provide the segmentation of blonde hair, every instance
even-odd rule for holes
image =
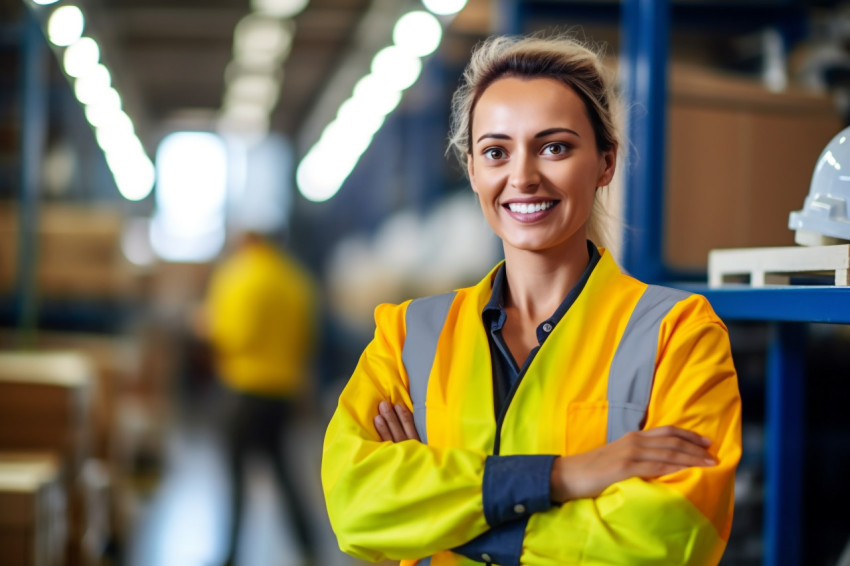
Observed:
[[[561,82],[572,89],[583,102],[594,132],[597,148],[600,153],[619,147],[621,135],[617,126],[618,97],[614,86],[615,82],[604,65],[600,53],[565,33],[549,36],[529,36],[525,37],[497,36],[489,38],[475,47],[462,77],[461,83],[452,98],[452,111],[448,150],[454,150],[462,169],[466,170],[467,158],[471,151],[472,117],[477,103],[484,91],[497,80],[508,77],[531,78],[550,78]],[[598,190],[588,224],[588,236],[599,245],[606,246],[611,226],[604,226],[614,219],[600,202]]]

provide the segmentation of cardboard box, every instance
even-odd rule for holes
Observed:
[[[56,452],[67,469],[77,470],[88,455],[90,448],[90,402],[95,381],[93,364],[87,356],[76,352],[0,352],[0,451],[43,450]]]
[[[121,247],[124,219],[120,210],[101,207],[51,203],[41,203],[38,208],[37,249],[35,256],[37,284],[41,296],[52,298],[84,298],[93,299],[133,297],[139,293],[138,270],[124,257]],[[13,290],[16,276],[19,232],[19,213],[17,205],[6,203],[0,207],[0,292]]]
[[[57,457],[49,453],[0,453],[0,562],[5,566],[57,566],[62,564],[66,541],[65,496],[60,477],[60,465]]]
[[[724,75],[692,67],[672,65],[670,75],[667,153],[667,195],[665,200],[664,257],[671,266],[690,269],[705,269],[710,249],[794,245],[792,231],[787,228],[789,212],[802,208],[818,156],[830,139],[842,129],[843,122],[829,95],[793,89],[780,93],[768,92],[758,81]]]

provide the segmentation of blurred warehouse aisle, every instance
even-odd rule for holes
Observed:
[[[216,390],[212,389],[195,396],[192,407],[184,406],[167,440],[162,476],[148,497],[138,496],[135,527],[129,538],[125,561],[128,566],[212,566],[221,563],[225,550],[224,546],[230,522],[228,504],[230,492],[220,428],[215,417],[220,411],[221,399]],[[282,511],[271,470],[267,462],[257,458],[248,464],[248,491],[236,566],[300,566],[305,563],[300,557],[287,520]],[[339,551],[327,520],[319,482],[319,462],[323,429],[317,422],[310,421],[289,432],[292,439],[289,457],[302,490],[310,502],[311,520],[321,553],[313,563],[330,566],[347,566],[356,562]]]

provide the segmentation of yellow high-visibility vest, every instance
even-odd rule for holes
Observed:
[[[497,445],[499,455],[536,454],[574,455],[595,449],[631,430],[676,425],[712,439],[710,450],[717,466],[692,468],[651,480],[634,478],[612,485],[598,497],[570,501],[532,515],[526,526],[521,564],[643,565],[716,564],[722,555],[731,528],[734,472],[740,457],[740,398],[726,329],[704,297],[644,284],[622,273],[605,249],[602,256],[579,296],[543,344],[518,385],[500,424],[494,414],[492,371],[488,338],[480,315],[489,298],[494,270],[475,286],[445,296],[376,308],[376,332],[343,393],[326,433],[321,476],[332,526],[344,551],[367,560],[400,559],[404,565],[480,564],[450,551],[489,530],[483,511],[482,486],[485,460]],[[404,404],[413,411],[423,441],[381,442],[372,424],[381,400]],[[430,347],[417,326],[436,329],[436,339]],[[406,344],[408,333],[418,338]],[[423,318],[417,309],[431,313]]]

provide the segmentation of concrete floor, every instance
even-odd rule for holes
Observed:
[[[212,394],[197,403],[194,410],[182,410],[166,439],[165,461],[157,487],[149,497],[137,499],[135,527],[128,543],[125,563],[129,566],[218,566],[224,558],[227,530],[230,524],[229,485],[220,438],[212,415],[216,414],[216,395]],[[248,492],[236,566],[300,566],[302,562],[277,495],[270,465],[258,458],[248,464]],[[315,563],[325,566],[351,566],[360,562],[341,553],[329,525],[319,483],[319,467],[323,427],[318,424],[301,424],[291,433],[293,453],[290,457],[303,490],[311,504],[311,518],[321,552]]]

